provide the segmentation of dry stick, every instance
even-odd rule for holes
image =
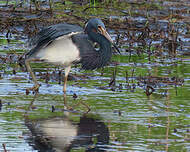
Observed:
[[[134,67],[132,70],[132,85],[134,81],[134,79],[133,81],[134,73]]]
[[[113,86],[112,87],[114,86],[115,87],[116,82],[115,81],[117,69],[117,66],[116,66],[113,71],[112,77],[110,81],[109,86],[109,87]]]
[[[117,70],[117,66],[115,66],[113,73],[114,84],[113,84],[115,88],[116,82],[116,78]]]
[[[62,70],[59,70],[58,77],[59,75],[58,80],[58,84],[61,84],[63,80]]]
[[[150,64],[151,61],[151,46],[152,42],[149,43],[148,54],[148,58]]]
[[[128,75],[128,71],[126,69],[126,83],[129,83],[128,79],[129,81]]]
[[[130,86],[129,81],[129,75],[127,70],[126,73],[126,84],[127,88]]]
[[[166,144],[165,151],[168,151],[169,140],[168,142],[169,139],[169,135],[170,125],[170,116],[169,118],[170,114],[169,116],[170,110],[170,103],[169,96],[167,96],[166,101],[166,107],[167,119],[166,132]]]
[[[49,71],[48,73],[49,69],[48,67],[45,75],[45,82],[47,85],[50,79],[50,75]]]
[[[132,44],[133,42],[132,41],[133,39],[129,32],[129,31],[124,34],[129,38],[129,50],[130,54],[129,57],[129,62],[130,62],[132,50],[131,47],[132,49]]]
[[[131,51],[132,45],[130,41],[129,48],[130,53],[129,58],[129,62],[130,62],[132,51],[132,49]]]
[[[49,8],[52,12],[52,0],[49,0]]]
[[[7,152],[6,147],[7,146],[3,143],[2,145],[4,150],[4,152]]]
[[[178,95],[177,84],[177,77],[175,77],[175,87],[176,97]]]
[[[6,1],[6,6],[8,6],[8,2],[9,0]]]
[[[40,10],[39,9],[39,5],[38,1],[35,0],[34,3],[36,11]]]
[[[178,42],[177,41],[179,34],[179,27],[177,25],[177,28],[175,40],[175,46],[176,44],[175,51],[175,58],[177,54],[176,55],[177,51],[176,49],[177,49]]]

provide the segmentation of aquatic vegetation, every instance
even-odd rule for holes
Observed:
[[[52,1],[43,2],[38,0],[39,6],[35,5],[33,0],[31,10],[29,5],[13,5],[11,0],[6,8],[6,1],[1,1],[0,6],[0,112],[0,143],[4,143],[4,147],[8,151],[21,151],[24,149],[31,152],[33,149],[28,143],[26,139],[32,136],[25,133],[29,131],[25,124],[26,111],[28,116],[32,121],[56,117],[62,117],[64,112],[62,89],[63,72],[61,68],[42,63],[32,64],[37,78],[42,85],[36,98],[34,94],[27,94],[26,89],[33,85],[24,66],[18,64],[18,61],[22,54],[27,51],[28,47],[26,47],[27,39],[33,35],[43,27],[52,24],[63,22],[78,24],[84,26],[83,22],[92,17],[99,17],[104,21],[108,31],[121,51],[121,55],[114,54],[112,60],[105,68],[92,71],[81,71],[80,66],[73,67],[70,75],[68,89],[68,100],[71,106],[76,104],[81,101],[87,104],[91,107],[91,113],[96,121],[96,115],[99,121],[109,128],[109,142],[101,148],[105,150],[122,151],[189,151],[190,130],[189,111],[190,105],[189,100],[190,96],[189,91],[190,82],[189,77],[190,70],[189,49],[190,44],[189,33],[189,26],[188,1],[181,2],[171,1],[152,1],[148,3],[141,1],[136,2],[132,1],[103,0],[95,1],[56,1]],[[79,105],[68,119],[77,124],[81,118],[86,109],[85,105]],[[72,151],[84,151],[84,146],[77,146]],[[4,151],[3,146],[0,145],[0,150]],[[97,143],[96,138],[92,142]],[[27,109],[31,103],[30,110]],[[22,1],[26,3],[32,1]]]

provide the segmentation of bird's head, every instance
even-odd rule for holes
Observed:
[[[91,19],[86,23],[85,27],[85,31],[88,35],[91,31],[92,32],[98,33],[102,35],[108,40],[112,43],[113,43],[113,41],[110,36],[106,30],[104,23],[99,19],[97,18],[93,18]]]
[[[88,35],[93,32],[96,33],[98,33],[104,36],[107,40],[111,42],[111,43],[118,52],[120,53],[120,52],[119,50],[113,42],[113,41],[110,36],[106,30],[104,23],[102,22],[103,21],[97,18],[93,18],[91,19],[86,23],[85,28],[85,33],[89,34]],[[96,41],[92,38],[94,37],[89,37],[93,40],[91,41]]]

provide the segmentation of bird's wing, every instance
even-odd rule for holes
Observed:
[[[63,23],[65,24],[60,24],[52,25],[48,27],[43,28],[40,32],[30,39],[29,43],[31,43],[28,45],[35,46],[41,44],[42,46],[45,42],[46,45],[46,43],[59,37],[65,35],[67,35],[73,32],[82,32],[83,30],[80,26],[69,24]]]
[[[42,30],[29,40],[29,46],[33,47],[32,48],[27,54],[27,55],[31,56],[29,55],[35,54],[35,52],[47,45],[54,40],[62,36],[78,32],[83,32],[83,30],[80,26],[69,24],[63,23],[65,24],[60,24],[52,25],[48,27],[42,29]]]

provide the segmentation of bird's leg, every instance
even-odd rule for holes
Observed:
[[[69,73],[71,69],[71,66],[69,66],[65,68],[65,71],[64,84],[63,90],[64,94],[64,103],[67,107],[66,96],[66,85]]]
[[[66,93],[66,85],[69,73],[71,69],[71,66],[69,66],[65,68],[65,73],[64,82],[64,86],[63,91],[65,95]]]
[[[34,59],[26,59],[25,62],[26,67],[28,72],[30,72],[30,74],[34,83],[34,86],[31,88],[27,88],[30,90],[36,91],[37,93],[39,86],[40,88],[40,84],[38,83],[34,74],[32,71],[30,64],[31,61],[37,61]]]
[[[73,110],[73,108],[68,106],[67,104],[66,95],[66,85],[69,73],[71,69],[71,66],[69,66],[65,68],[65,72],[64,83],[63,91],[64,93],[64,104],[67,109],[72,110]],[[89,106],[83,102],[81,101],[75,105],[73,106],[76,107],[81,104],[85,106],[87,109],[86,113],[88,113],[90,110]]]

